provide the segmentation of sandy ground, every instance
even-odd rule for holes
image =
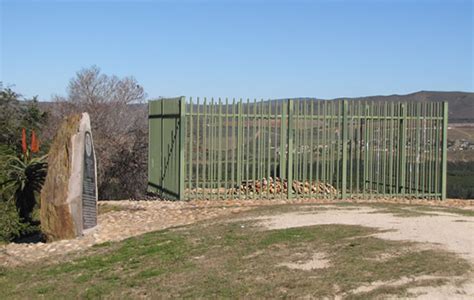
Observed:
[[[388,213],[377,213],[376,209],[365,207],[342,209],[340,208],[318,211],[304,211],[287,213],[276,215],[263,216],[256,218],[266,229],[279,229],[314,225],[333,224],[358,225],[378,228],[382,230],[390,230],[374,235],[380,238],[392,240],[405,240],[424,243],[425,246],[447,250],[458,254],[470,262],[474,267],[474,217],[469,217],[440,212],[430,216],[408,217],[398,217]],[[418,288],[409,291],[419,295],[418,298],[427,299],[474,299],[474,278],[471,273],[462,287],[451,284],[440,287]],[[405,278],[395,282],[378,282],[358,289],[353,293],[366,292],[382,285],[399,285],[411,280],[421,280],[425,278]]]

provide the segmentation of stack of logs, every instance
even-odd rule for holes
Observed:
[[[264,194],[272,194],[287,193],[288,185],[287,180],[282,180],[278,177],[274,178],[270,177],[268,179],[264,178],[260,180],[250,181],[243,183],[240,187],[235,189],[233,193]],[[294,193],[299,194],[312,194],[335,195],[339,192],[331,185],[327,183],[319,182],[312,182],[306,181],[304,182],[296,180],[293,180],[292,188]]]

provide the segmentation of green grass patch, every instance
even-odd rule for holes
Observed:
[[[412,208],[417,211],[430,212],[435,212],[433,213],[440,212],[448,213],[469,217],[474,217],[474,210],[469,209],[453,208],[444,207],[440,207],[420,206],[416,206]]]
[[[404,206],[396,204],[382,204],[372,205],[371,203],[370,207],[371,206],[378,209],[377,210],[370,213],[388,213],[398,217],[412,217],[431,216],[435,216],[436,214],[425,211],[421,209],[414,209],[414,207],[410,206]]]
[[[371,213],[389,213],[399,217],[412,217],[431,216],[435,216],[440,215],[437,213],[448,213],[457,215],[461,216],[472,217],[474,216],[474,210],[457,208],[451,207],[438,207],[422,205],[408,205],[402,204],[380,203],[371,203],[369,204],[360,204],[363,206],[368,206],[377,209],[377,210]]]

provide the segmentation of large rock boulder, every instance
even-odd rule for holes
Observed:
[[[89,117],[87,113],[67,117],[55,136],[48,155],[48,173],[41,194],[41,210],[40,214],[42,230],[48,241],[64,239],[71,239],[83,235],[85,229],[93,227],[97,224],[97,200],[96,167]]]

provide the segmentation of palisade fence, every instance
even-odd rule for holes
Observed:
[[[169,99],[162,99],[149,102],[149,190],[166,199],[252,199],[306,197],[318,198],[377,197],[408,197],[438,199],[446,199],[447,126],[448,110],[447,102],[400,103],[390,102],[332,101],[311,99],[261,100],[196,99],[180,97]]]

